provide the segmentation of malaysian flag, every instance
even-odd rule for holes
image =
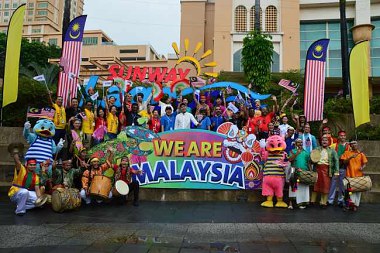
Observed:
[[[309,47],[306,58],[305,77],[304,102],[304,113],[308,121],[318,121],[323,119],[324,94],[325,88],[325,79],[326,57],[329,39],[322,39],[315,42]]]
[[[293,82],[289,80],[283,79],[282,78],[278,84],[283,87],[294,93],[295,93],[299,85],[298,84]]]
[[[28,106],[27,114],[27,118],[42,118],[51,119],[51,121],[54,117],[55,110],[51,108],[45,107],[47,108],[29,108]]]
[[[61,71],[59,77],[58,90],[57,95],[63,97],[63,106],[66,106],[67,102],[72,98],[77,96],[77,80],[71,76],[79,77],[80,68],[82,43],[84,28],[86,20],[87,15],[83,15],[78,17],[71,21],[65,35],[60,65],[64,67],[63,71]]]

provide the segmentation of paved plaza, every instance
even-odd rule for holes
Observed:
[[[5,198],[1,198],[0,209],[0,252],[129,252],[133,253],[144,252],[154,253],[159,252],[177,253],[208,252],[323,252],[380,252],[380,205],[364,204],[357,213],[343,211],[337,207],[330,207],[326,211],[315,207],[303,210],[271,209],[260,208],[259,203],[230,202],[141,202],[139,207],[134,207],[129,203],[122,205],[113,203],[84,206],[79,210],[60,214],[55,213],[48,207],[32,210],[22,217],[14,216],[14,206]]]

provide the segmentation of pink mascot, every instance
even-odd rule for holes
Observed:
[[[287,204],[283,200],[283,190],[285,181],[285,177],[284,168],[288,165],[284,161],[286,157],[285,148],[286,148],[286,144],[283,138],[277,135],[273,135],[268,138],[264,147],[264,140],[259,141],[262,148],[262,157],[265,162],[263,170],[262,195],[267,197],[267,200],[260,205],[266,207],[272,208],[274,206],[273,201],[273,197],[276,196],[277,202],[275,207],[279,207],[286,208]]]

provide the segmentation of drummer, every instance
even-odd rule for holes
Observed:
[[[310,153],[303,149],[303,141],[298,137],[295,142],[295,148],[289,152],[289,160],[294,168],[295,168],[297,172],[304,171],[308,171],[310,166],[309,162],[310,158]],[[298,183],[296,191],[293,191],[294,187],[289,186],[289,204],[288,208],[293,210],[293,205],[292,200],[295,200],[297,205],[300,209],[304,209],[309,203],[309,186],[305,184]]]
[[[115,175],[115,183],[117,180],[121,180],[128,184],[129,188],[129,192],[133,191],[134,195],[133,205],[138,207],[139,203],[138,204],[139,196],[139,183],[135,181],[132,181],[132,174],[143,174],[143,170],[135,170],[130,167],[129,158],[125,156],[121,158],[121,160],[120,164],[117,169]]]
[[[82,188],[80,194],[82,198],[85,202],[86,204],[90,204],[91,203],[90,192],[90,183],[96,174],[97,175],[103,175],[104,171],[105,171],[110,168],[113,168],[112,162],[113,158],[112,148],[110,146],[107,150],[107,154],[108,156],[105,164],[99,165],[99,158],[95,157],[91,159],[90,160],[90,168],[84,171],[83,175],[82,176]],[[109,198],[112,198],[112,192],[109,193]]]
[[[357,141],[352,141],[348,144],[350,144],[351,150],[349,150],[345,151],[341,157],[342,162],[347,166],[346,176],[351,178],[362,177],[363,175],[363,169],[365,168],[368,161],[366,156],[365,155],[365,154],[358,150],[358,145]],[[354,204],[353,211],[357,211],[357,209],[360,203],[361,196],[361,192],[353,192],[350,198]]]
[[[34,159],[30,159],[26,161],[26,169],[20,162],[19,156],[16,152],[13,156],[15,163],[15,170],[14,177],[11,188],[8,192],[8,195],[11,201],[12,202],[17,204],[16,215],[23,216],[26,212],[27,209],[31,209],[36,207],[36,202],[37,198],[41,196],[40,188],[39,187],[40,181],[39,177],[35,172],[37,161]]]
[[[74,180],[76,177],[80,177],[82,175],[82,171],[81,168],[72,168],[72,161],[68,159],[63,161],[62,162],[62,168],[57,168],[57,166],[53,164],[53,187],[54,189],[59,187],[70,188],[75,188]]]
[[[330,189],[331,177],[339,177],[339,161],[337,153],[334,149],[329,147],[329,138],[327,135],[323,135],[321,141],[322,146],[316,148],[320,153],[320,157],[319,161],[316,161],[316,170],[318,174],[318,179],[314,186],[314,190],[311,196],[311,203],[316,204],[318,192],[321,194],[320,205],[321,209],[327,209],[327,204],[328,194]]]

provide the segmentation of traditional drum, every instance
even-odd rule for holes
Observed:
[[[35,206],[38,207],[42,206],[47,202],[48,198],[49,197],[45,194],[44,194],[38,198],[37,199],[35,202]]]
[[[317,182],[318,178],[318,176],[317,172],[311,171],[301,171],[299,172],[298,173],[298,178],[300,183],[308,185],[313,185]]]
[[[321,154],[320,150],[319,150],[316,149],[312,150],[310,154],[310,158],[313,163],[315,163],[319,162],[321,158]]]
[[[105,176],[101,175],[95,175],[92,180],[91,182],[90,189],[90,195],[96,198],[107,199],[108,199],[110,191],[111,191],[111,179]]]
[[[57,212],[63,212],[67,210],[72,210],[80,207],[81,203],[81,199],[80,194],[78,189],[74,188],[57,188],[52,194],[51,199],[52,205],[52,209]]]
[[[353,192],[362,192],[371,190],[372,186],[372,182],[370,177],[368,176],[364,176],[362,177],[354,177],[356,178],[345,177],[343,181],[345,188],[348,183],[349,183]]]

